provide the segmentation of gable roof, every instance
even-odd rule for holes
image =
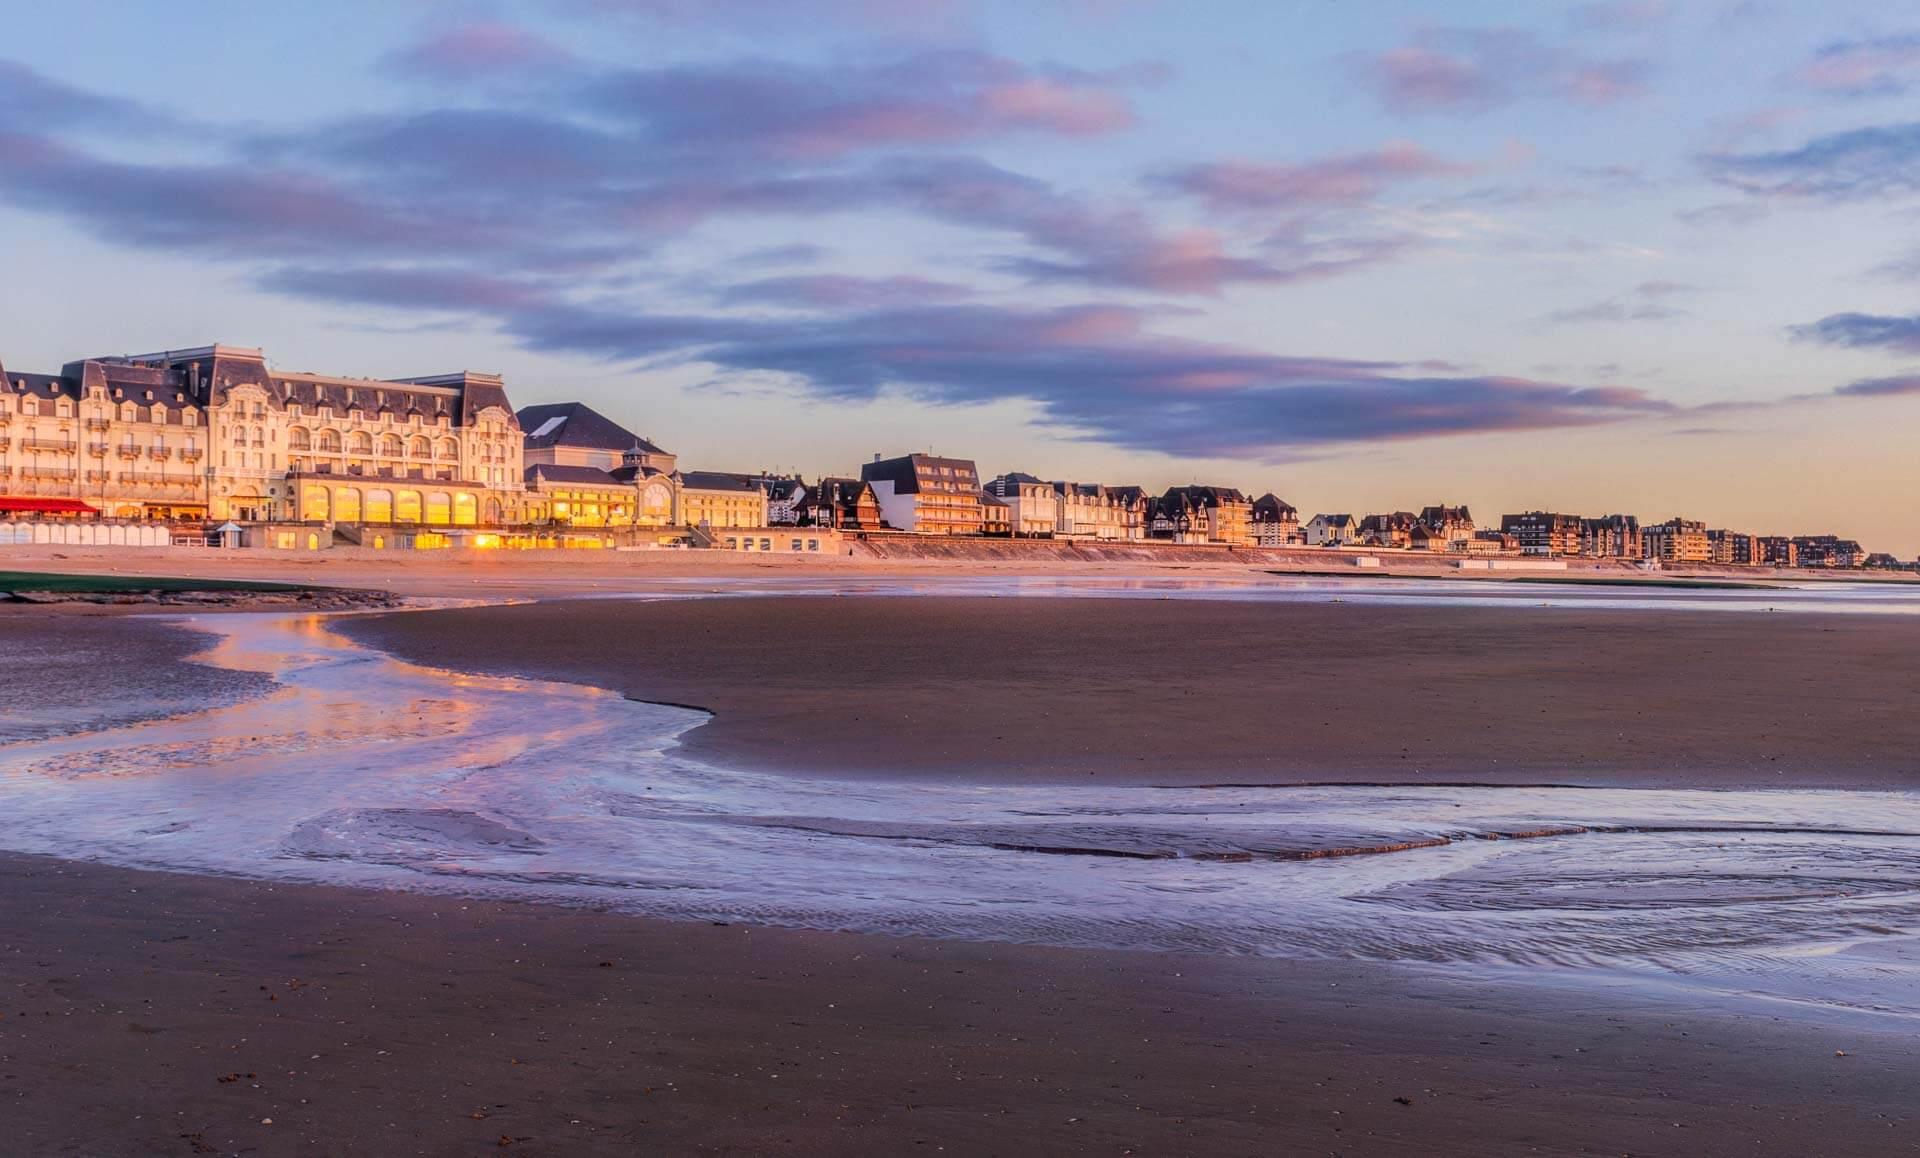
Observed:
[[[727,491],[749,493],[759,493],[761,488],[752,476],[721,472],[699,471],[689,471],[682,474],[682,485],[684,489],[707,491]]]
[[[558,446],[622,453],[637,448],[650,453],[665,453],[662,449],[580,402],[529,405],[518,412],[519,423],[525,434],[525,444],[528,449],[540,449]]]
[[[530,484],[544,481],[573,484],[596,485],[610,488],[621,487],[627,485],[607,471],[595,467],[551,464],[541,463],[526,467],[524,472],[525,480]]]

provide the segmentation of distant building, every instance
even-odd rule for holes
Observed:
[[[1667,522],[1642,529],[1643,558],[1668,563],[1710,563],[1713,559],[1712,546],[1704,523],[1676,518]]]
[[[1057,481],[1050,483],[1055,493],[1057,516],[1055,534],[1060,537],[1106,541],[1128,540],[1137,521],[1132,515],[1130,493],[1138,488],[1108,488],[1100,484]]]
[[[1858,542],[1829,535],[1795,537],[1792,541],[1797,553],[1797,565],[1803,567],[1836,568],[1852,568],[1862,565],[1866,555]]]
[[[1337,547],[1355,544],[1359,538],[1358,524],[1349,513],[1322,513],[1315,516],[1302,528],[1306,544],[1319,547]]]
[[[1707,533],[1712,560],[1715,564],[1743,566],[1762,565],[1765,561],[1765,553],[1757,536],[1723,529],[1709,529]]]
[[[1359,541],[1367,546],[1404,549],[1410,545],[1412,531],[1420,522],[1412,512],[1401,511],[1391,513],[1369,514],[1361,520],[1358,527]]]
[[[1778,567],[1794,567],[1798,565],[1798,548],[1793,539],[1785,536],[1764,536],[1759,539],[1759,546],[1762,553],[1762,559],[1765,564]]]
[[[1476,528],[1469,508],[1465,506],[1436,505],[1423,508],[1417,520],[1445,546],[1435,549],[1452,550],[1464,550],[1465,546],[1474,536]]]
[[[887,524],[897,530],[940,535],[980,535],[983,521],[980,505],[981,485],[975,464],[970,460],[914,454],[890,459],[876,458],[862,467],[862,479],[872,485]]]
[[[1502,516],[1501,531],[1517,540],[1523,554],[1543,556],[1570,556],[1581,554],[1584,523],[1578,516],[1548,512],[1535,511]]]
[[[1637,517],[1631,515],[1615,514],[1599,518],[1582,520],[1582,537],[1580,554],[1588,557],[1630,559],[1637,560],[1643,558],[1641,532]]]
[[[984,490],[1000,499],[1005,507],[1009,534],[1022,538],[1050,537],[1055,533],[1060,521],[1058,496],[1054,485],[1033,475],[1019,472],[1011,472],[989,480]]]
[[[983,491],[981,495],[982,534],[991,537],[1012,537],[1012,514],[1008,502],[990,491]]]
[[[689,470],[681,475],[682,520],[687,526],[705,529],[761,528],[768,526],[767,495],[751,475]]]
[[[1151,532],[1156,537],[1170,537],[1181,542],[1201,542],[1233,546],[1250,546],[1254,542],[1251,524],[1252,504],[1237,488],[1199,485],[1171,488],[1161,496],[1154,518],[1154,527],[1174,528],[1171,534],[1162,536],[1157,530]]]
[[[1138,541],[1148,538],[1147,523],[1148,513],[1154,499],[1140,487],[1128,485],[1108,488],[1108,494],[1119,510],[1122,523],[1122,539],[1126,541]]]
[[[1268,492],[1254,501],[1251,510],[1251,525],[1255,542],[1259,547],[1279,547],[1302,544],[1305,540],[1296,508]]]
[[[568,402],[525,407],[518,413],[524,440],[526,516],[529,523],[587,527],[666,527],[682,523],[681,481],[677,471],[677,457],[580,402]]]
[[[786,477],[763,474],[757,479],[767,498],[767,522],[769,526],[790,526],[798,524],[800,511],[804,504],[808,491],[807,484],[798,476]]]
[[[878,500],[871,485],[862,480],[828,476],[809,489],[799,508],[799,521],[804,525],[854,531],[882,529],[884,523]]]
[[[1861,564],[1867,569],[1882,570],[1903,570],[1910,569],[1895,556],[1889,553],[1870,553]]]

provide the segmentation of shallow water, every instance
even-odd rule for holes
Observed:
[[[673,745],[703,715],[553,682],[460,675],[402,663],[343,638],[318,616],[226,615],[184,621],[218,641],[202,659],[228,671],[266,673],[279,690],[243,705],[0,748],[0,848],[139,866],[583,904],[639,914],[1051,944],[1435,963],[1451,967],[1542,966],[1661,978],[1829,1007],[1920,1017],[1920,794],[1819,791],[1726,792],[1524,788],[1022,788],[831,781],[733,772],[681,758]]]

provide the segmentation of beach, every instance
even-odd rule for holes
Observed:
[[[1777,1154],[1884,1155],[1915,1150],[1912,1034],[1870,1025],[1808,1026],[1762,1006],[1730,1010],[1618,986],[1560,992],[1369,965],[1070,950],[638,920],[556,908],[229,880],[0,857],[0,1099],[14,1153],[103,1155],[844,1154]]]
[[[843,598],[798,596],[675,601],[562,601],[355,620],[348,634],[421,663],[593,684],[639,699],[700,706],[715,717],[684,739],[689,753],[723,764],[801,773],[995,782],[1603,784],[1684,787],[1920,787],[1920,617],[1343,603],[1133,599]]]
[[[1483,958],[1419,940],[1420,913],[1400,907],[1411,948],[1399,959],[1129,948],[1125,921],[1096,949],[995,939],[990,912],[941,936],[839,931],[786,917],[664,920],[619,909],[627,888],[550,887],[550,904],[483,897],[496,862],[513,889],[531,861],[497,844],[560,839],[534,825],[543,797],[488,796],[476,765],[448,788],[471,807],[524,825],[415,863],[322,843],[311,860],[195,860],[197,846],[251,847],[215,824],[251,810],[271,832],[347,800],[307,771],[376,758],[403,772],[467,743],[485,753],[529,725],[505,712],[518,702],[563,744],[566,729],[643,710],[587,688],[710,712],[661,716],[699,791],[714,791],[701,766],[743,770],[739,784],[793,784],[794,803],[748,798],[748,828],[653,824],[640,838],[717,849],[707,871],[751,882],[760,865],[726,861],[778,836],[824,863],[869,857],[882,875],[844,885],[907,898],[908,849],[861,843],[883,827],[784,815],[846,790],[905,802],[920,844],[958,799],[1055,800],[1168,786],[1167,803],[1245,800],[1220,784],[1565,785],[1601,789],[1910,790],[1917,729],[1901,709],[1920,688],[1920,617],[1618,607],[1197,598],[782,593],[727,570],[669,574],[668,594],[749,591],[723,598],[576,598],[611,576],[488,573],[487,587],[547,602],[290,620],[288,680],[340,663],[326,696],[400,680],[386,710],[347,720],[276,789],[264,773],[304,708],[275,699],[286,719],[243,707],[176,760],[210,760],[207,804],[155,810],[146,848],[185,840],[172,872],[0,853],[0,1101],[23,1154],[823,1154],[1884,1154],[1916,1151],[1911,1020],[1816,979],[1865,975],[1898,994],[1916,963],[1912,936],[1868,940],[1783,990],[1737,980],[1741,968],[1800,969],[1768,943],[1723,979],[1577,964],[1551,939]],[[959,860],[958,894],[1002,904],[1025,886],[1158,870],[1143,883],[1292,881],[1269,903],[1315,913],[1300,886],[1369,865],[1402,875],[1430,851],[1274,868],[945,848]],[[187,661],[216,638],[107,608],[0,616],[0,639],[45,656],[65,633],[190,695],[193,670],[235,698],[263,690],[242,674]],[[1817,908],[1853,886],[1744,864],[1692,901],[1703,920],[1744,900]],[[1433,929],[1485,914],[1446,914],[1446,892],[1528,893],[1464,845],[1456,869],[1433,879]],[[1812,827],[1785,836],[1784,853],[1844,874],[1857,853]],[[1633,859],[1621,852],[1590,882],[1544,877],[1536,891],[1574,914]],[[119,759],[103,747],[95,760],[47,764],[110,801]],[[266,875],[298,864],[421,889],[311,884]],[[425,666],[382,675],[323,631]],[[447,571],[401,569],[409,594],[459,597]],[[281,645],[228,614],[226,653]],[[1707,834],[1673,850],[1676,874],[1732,838]],[[1202,931],[1191,920],[1157,932],[1162,949]],[[860,924],[909,931],[896,904]],[[667,792],[671,765],[648,765],[646,793]],[[1199,913],[1206,892],[1147,902]],[[601,790],[546,803],[566,817]],[[1403,906],[1428,885],[1378,888]],[[107,851],[124,866],[168,854]],[[714,806],[697,793],[654,809]],[[1535,914],[1492,911],[1510,929]]]

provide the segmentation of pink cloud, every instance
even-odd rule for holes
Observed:
[[[1163,182],[1201,199],[1216,209],[1267,209],[1352,204],[1372,200],[1393,184],[1437,176],[1471,173],[1474,167],[1445,160],[1413,144],[1401,142],[1370,152],[1339,155],[1298,164],[1227,161],[1195,166],[1168,175]]]
[[[393,61],[401,67],[437,75],[455,77],[529,69],[555,65],[571,59],[570,54],[532,31],[506,23],[479,21],[442,29],[395,55]]]

